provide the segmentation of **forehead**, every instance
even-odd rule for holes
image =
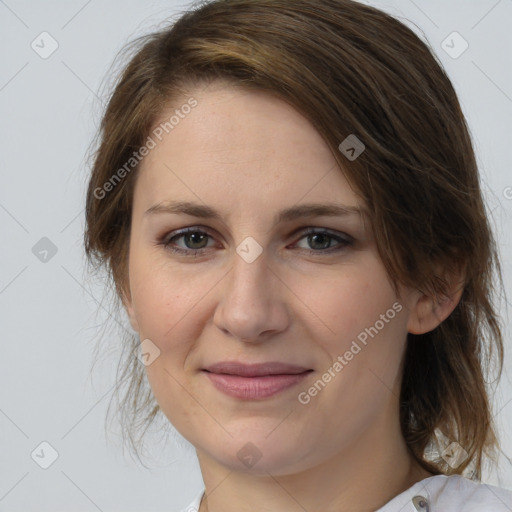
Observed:
[[[188,114],[179,116],[179,122],[164,132],[141,164],[135,195],[148,207],[159,202],[171,200],[202,202],[223,207],[233,213],[244,207],[248,212],[257,213],[263,208],[276,210],[280,206],[304,202],[336,202],[354,206],[361,204],[346,180],[328,145],[307,119],[287,103],[265,92],[246,90],[220,83],[215,83],[208,87],[190,91],[197,104]],[[158,120],[154,127],[161,127],[180,109],[181,101],[174,101]]]

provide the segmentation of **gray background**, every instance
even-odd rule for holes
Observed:
[[[107,439],[103,431],[104,418],[113,383],[117,356],[115,332],[100,350],[100,361],[91,373],[92,356],[100,325],[108,318],[108,302],[101,287],[86,277],[82,247],[84,193],[88,170],[85,154],[99,123],[104,97],[103,87],[116,52],[135,36],[161,27],[165,19],[186,6],[188,2],[127,0],[123,2],[91,0],[45,1],[0,0],[0,113],[0,223],[2,236],[0,270],[0,311],[3,340],[0,367],[0,511],[173,511],[187,505],[203,485],[192,448],[183,442],[168,442],[166,451],[153,450],[153,458],[144,459],[146,466],[124,454],[114,424]],[[511,137],[512,125],[511,0],[441,1],[377,0],[368,2],[399,17],[428,40],[443,63],[456,88],[473,135],[486,196],[493,216],[502,254],[506,289],[511,290],[512,258],[510,238],[512,210]],[[512,350],[510,318],[506,317],[506,371],[493,403],[506,455],[512,456]],[[512,488],[512,465],[502,457],[500,475],[488,471],[484,481]],[[58,459],[47,469],[42,469],[30,455],[36,448],[41,464],[51,456],[50,449],[38,446],[46,440],[58,453]],[[39,52],[50,50],[52,42],[43,32],[47,31],[58,44],[56,52],[44,59],[30,46],[34,40]],[[463,41],[449,37],[450,56],[441,44],[455,30],[470,46],[458,57]],[[58,252],[42,253],[49,241],[39,242],[46,236]]]

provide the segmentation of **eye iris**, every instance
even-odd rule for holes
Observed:
[[[184,235],[185,243],[186,241],[186,246],[191,249],[200,249],[205,247],[205,244],[201,245],[200,247],[194,246],[195,242],[200,244],[202,242],[207,241],[207,235],[202,233],[194,232],[191,233],[188,233]],[[192,241],[191,243],[189,242]]]
[[[313,234],[308,236],[308,241],[313,248],[318,249],[324,249],[329,247],[330,246],[330,242],[331,240],[329,236],[319,233],[315,234]],[[320,247],[315,247],[315,242],[319,242]]]

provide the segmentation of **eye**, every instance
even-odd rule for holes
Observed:
[[[206,231],[194,227],[192,228],[184,229],[178,232],[174,232],[173,236],[164,237],[160,243],[167,249],[173,252],[187,255],[188,256],[194,256],[213,246],[208,247],[208,242],[211,237]],[[182,244],[178,244],[179,239],[182,239]]]
[[[300,241],[304,240],[309,247],[302,247],[310,253],[330,253],[339,251],[353,244],[354,239],[348,235],[344,234],[336,234],[321,228],[309,228],[304,232],[302,232],[302,237],[294,245],[294,247],[298,246]]]
[[[321,228],[315,228],[311,227],[301,232],[301,238],[290,247],[296,249],[303,250],[313,255],[329,254],[341,251],[354,243],[354,239],[347,234],[337,233]],[[158,243],[171,252],[187,256],[195,256],[203,254],[209,249],[215,247],[215,242],[210,234],[206,231],[197,227],[190,227],[169,234],[161,238]],[[303,240],[308,247],[300,247]]]

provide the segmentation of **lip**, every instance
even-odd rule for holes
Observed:
[[[309,375],[314,370],[299,366],[277,362],[271,362],[251,364],[229,361],[214,364],[202,370],[216,388],[225,394],[229,396],[241,399],[251,400],[268,398],[297,384]]]
[[[216,363],[205,368],[206,371],[217,374],[226,374],[247,377],[255,377],[273,375],[281,375],[285,374],[290,375],[298,374],[310,370],[309,368],[291,364],[278,362],[268,362],[248,364],[235,361],[224,361]]]

